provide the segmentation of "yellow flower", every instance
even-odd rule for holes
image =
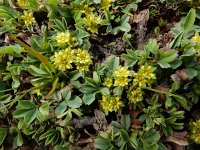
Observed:
[[[190,130],[189,135],[189,139],[193,141],[198,144],[200,144],[200,119],[198,120],[197,120],[194,122],[191,121],[189,124],[189,128]]]
[[[101,5],[100,3],[100,7],[103,9],[106,9],[110,7],[111,5],[112,0],[102,0]]]
[[[62,46],[66,44],[71,47],[73,47],[77,45],[77,41],[75,37],[72,37],[69,31],[65,31],[67,32],[62,32],[58,33],[56,37],[55,38],[57,42],[57,44]]]
[[[104,82],[103,83],[104,86],[111,87],[113,83],[113,80],[110,78],[105,78]]]
[[[107,96],[102,96],[102,101],[101,99],[100,104],[103,110],[107,113],[109,112],[116,111],[122,107],[123,105],[121,101],[120,102],[120,98],[119,96],[115,96],[105,95]]]
[[[94,8],[93,8],[88,5],[82,5],[80,9],[82,12],[83,13],[87,15],[87,14],[91,14],[93,12]]]
[[[128,79],[127,77],[116,77],[115,80],[115,85],[118,86],[123,86],[121,87],[128,85],[129,80]]]
[[[150,66],[142,66],[140,69],[140,71],[143,75],[144,76],[148,79],[155,79],[155,74],[153,72],[153,68]]]
[[[134,87],[130,88],[130,90],[128,92],[128,98],[131,104],[132,103],[136,103],[137,102],[142,101],[143,97],[143,92],[141,88],[140,87],[134,88],[136,87]]]
[[[42,95],[40,91],[40,89],[36,89],[32,92],[35,92],[37,95],[38,96]]]
[[[25,25],[29,26],[27,25],[33,25],[31,24],[35,22],[35,19],[32,12],[27,13],[26,11],[23,16],[20,17],[24,20],[25,24]]]
[[[115,85],[118,86],[124,86],[128,85],[129,79],[128,81],[128,77],[130,74],[130,70],[129,72],[126,68],[122,67],[120,69],[114,72],[115,78]]]
[[[200,42],[200,37],[198,33],[195,33],[195,36],[191,38],[195,41],[198,42]]]
[[[154,79],[156,78],[154,73],[153,72],[153,68],[150,66],[141,66],[141,67],[137,73],[134,73],[134,80],[133,78],[134,84],[140,85],[138,86],[141,87],[146,86],[147,83],[148,85],[152,84],[153,80]]]
[[[60,32],[62,33],[58,33],[55,39],[56,39],[58,44],[61,45],[65,44],[70,41],[70,33],[68,32]]]
[[[121,67],[119,70],[115,71],[115,76],[118,77],[128,77],[130,73],[131,72],[126,69],[127,68]]]
[[[142,87],[146,85],[147,81],[147,80],[143,75],[142,73],[138,72],[139,73],[134,73],[134,80],[133,78],[134,83],[139,85],[139,87]]]
[[[74,58],[73,59],[73,54],[70,49],[64,49],[66,50],[62,50],[60,51],[55,53],[55,63],[54,61],[55,66],[59,69],[57,70],[61,70],[65,71],[67,69],[71,69],[72,67],[71,63],[73,62]]]
[[[29,4],[28,0],[17,0],[19,6],[21,7],[25,7],[29,6]]]
[[[100,17],[95,17],[94,14],[90,14],[86,15],[86,17],[84,19],[84,23],[87,29],[88,30],[93,33],[98,33],[98,29],[101,21]]]
[[[76,53],[75,51],[75,63],[77,67],[78,70],[83,70],[81,71],[85,70],[88,70],[89,67],[92,63],[91,57],[87,50],[78,49]]]

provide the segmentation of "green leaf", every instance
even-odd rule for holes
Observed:
[[[4,83],[0,78],[0,97],[3,96],[5,92],[4,93],[5,87]],[[0,100],[0,102],[1,102],[1,101]]]
[[[82,104],[82,99],[78,96],[74,96],[74,95],[69,99],[71,100],[66,100],[67,105],[72,108],[79,108]]]
[[[156,55],[158,53],[159,47],[155,39],[149,39],[149,43],[148,41],[147,45],[145,45],[145,50],[152,53],[152,54]]]
[[[27,111],[27,112],[24,117],[24,121],[26,124],[30,124],[31,123],[36,119],[37,115],[37,111],[38,110],[35,109],[31,110]]]
[[[120,123],[121,121],[121,124],[125,130],[128,130],[129,129],[131,124],[130,117],[129,115],[122,115],[121,119]]]
[[[149,144],[157,143],[159,141],[160,137],[160,136],[159,132],[156,132],[156,131],[152,129],[153,130],[150,130],[144,134],[144,137],[146,144],[151,145]]]
[[[7,134],[7,132],[6,128],[0,127],[0,144],[1,146]]]
[[[110,141],[104,139],[98,138],[96,139],[95,140],[95,146],[96,148],[101,150],[105,150],[109,149],[112,145],[110,142]]]
[[[190,80],[197,76],[197,72],[198,74],[197,70],[196,70],[192,68],[187,68],[186,71],[187,75]]]
[[[48,102],[43,102],[41,106],[40,105],[39,110],[41,113],[42,114],[46,116],[50,115],[49,114],[49,107],[50,103]]]
[[[82,84],[81,87],[80,91],[83,93],[94,93],[98,91],[100,89],[98,87],[94,87],[90,85],[86,84]]]
[[[87,105],[88,105],[92,104],[95,100],[95,93],[90,93],[92,94],[88,93],[87,95],[87,93],[83,95],[83,102]]]
[[[29,73],[33,75],[34,76],[49,76],[49,74],[41,69],[38,68],[32,65],[31,64],[29,70],[28,68]]]
[[[166,96],[165,107],[167,108],[172,106],[172,98],[170,96]]]
[[[95,87],[93,88],[98,88],[99,84],[93,79],[91,78],[85,78],[87,84],[90,84],[88,85]]]
[[[110,70],[117,70],[119,67],[119,57],[113,56],[111,56],[107,58],[107,65]]]
[[[180,103],[183,108],[188,109],[187,100],[187,99],[182,96],[178,95],[173,97]]]
[[[127,53],[129,54],[122,54],[121,56],[123,60],[127,62],[127,66],[131,67],[135,65],[137,61],[137,57],[135,53],[135,51],[131,50],[127,50]]]
[[[103,87],[105,88],[101,88],[100,93],[101,91],[102,95],[109,95],[110,93],[110,91],[108,87]]]
[[[56,19],[54,21],[60,32],[65,32],[66,30],[65,26],[64,25],[60,20]]]
[[[13,117],[16,118],[24,118],[24,122],[28,124],[30,124],[37,116],[37,110],[38,112],[36,105],[31,102],[27,100],[20,100],[18,105],[19,107],[18,109],[13,112]]]
[[[0,104],[2,104],[9,103],[12,97],[12,95],[10,94],[7,94],[0,96]]]
[[[80,71],[76,70],[75,71],[71,71],[68,76],[69,76],[70,80],[76,80],[83,75],[82,74]]]
[[[179,46],[180,46],[182,38],[183,38],[183,32],[180,32],[170,44],[170,47],[173,49]]]
[[[192,10],[191,8],[185,19],[183,25],[184,31],[188,31],[188,30],[192,29],[192,27],[194,24],[196,16],[196,12],[195,9],[192,8]]]
[[[23,142],[23,139],[20,132],[17,133],[19,134],[15,137],[13,142],[14,148],[17,148],[18,146],[22,146]]]
[[[24,51],[23,48],[15,46],[3,46],[1,47],[0,48],[0,54],[17,54],[15,53],[19,54]]]
[[[56,107],[55,112],[56,116],[57,116],[65,112],[67,108],[67,103],[64,101],[62,102]]]
[[[36,108],[35,104],[28,100],[20,100],[18,105],[20,105],[18,106],[24,109],[31,109]]]
[[[54,130],[51,129],[41,135],[39,138],[39,140],[42,140],[48,137],[49,137],[54,134]]]
[[[48,66],[53,72],[55,72],[55,68],[50,62],[47,57],[44,56],[40,53],[32,49],[25,43],[15,37],[15,36],[11,34],[8,36],[12,39],[22,47],[31,55],[35,57],[39,60],[44,64]]]
[[[160,50],[158,56],[157,55],[158,59],[158,64],[163,68],[169,68],[170,66],[170,64],[169,63],[174,61],[177,57],[177,52],[175,50],[167,51]]]
[[[127,142],[128,142],[129,138],[129,136],[127,132],[128,131],[126,131],[122,129],[120,129],[120,134],[123,140]]]

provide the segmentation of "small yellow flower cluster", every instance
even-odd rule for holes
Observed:
[[[200,37],[198,33],[196,33],[194,37],[192,37],[193,40],[197,42],[200,42]]]
[[[138,86],[141,87],[146,86],[147,83],[149,85],[154,81],[152,80],[156,78],[154,73],[153,72],[153,68],[150,66],[142,66],[138,72],[136,73],[134,73],[134,78],[133,80],[136,85],[140,85]]]
[[[114,0],[102,0],[101,4],[100,5],[100,6],[102,9],[106,9],[110,8],[111,4],[111,2]]]
[[[194,122],[191,121],[189,124],[190,133],[189,134],[189,138],[193,141],[198,144],[200,144],[200,120],[197,120]]]
[[[115,85],[118,86],[124,86],[128,85],[128,81],[129,83],[128,77],[130,73],[131,72],[126,69],[127,68],[121,67],[119,70],[115,71]]]
[[[121,101],[120,102],[120,97],[118,96],[114,96],[108,95],[104,96],[103,94],[100,104],[102,108],[106,113],[114,111],[116,111],[122,107],[123,105]]]
[[[143,97],[143,92],[141,88],[139,87],[134,87],[130,88],[130,90],[128,92],[128,97],[130,102],[132,103],[136,103],[137,102],[142,101]]]
[[[105,78],[104,82],[103,83],[104,86],[111,87],[113,84],[113,80],[110,78]]]
[[[88,52],[88,51],[80,49],[78,49],[76,54],[74,55],[76,55],[75,58],[75,63],[77,67],[77,69],[82,71],[84,70],[88,70],[89,67],[92,63],[91,57],[89,53]]]
[[[76,38],[71,36],[71,33],[70,35],[69,31],[65,32],[58,33],[56,37],[55,38],[57,42],[57,44],[62,46],[66,44],[73,47],[74,46],[76,45]]]
[[[25,24],[25,25],[29,26],[27,25],[32,25],[33,22],[34,24],[35,20],[35,19],[32,12],[27,13],[29,12],[25,12],[23,16],[20,17],[24,20]]]
[[[87,29],[88,30],[93,33],[98,33],[98,28],[100,24],[101,20],[100,17],[95,17],[95,15],[93,14],[89,14],[85,16],[87,17],[84,18],[84,23]]]
[[[82,12],[83,13],[87,15],[87,14],[91,14],[93,12],[94,8],[89,6],[90,5],[81,5],[80,9]]]
[[[73,61],[73,54],[71,50],[69,49],[64,49],[66,50],[62,50],[60,51],[55,53],[55,61],[54,63],[55,65],[58,69],[59,70],[65,71],[67,69],[71,69],[72,67],[72,65],[71,65]]]
[[[29,4],[28,0],[17,0],[18,5],[21,7],[25,7],[29,6]]]
[[[71,50],[68,48],[64,50],[62,50],[60,51],[55,53],[55,61],[54,63],[56,67],[59,70],[66,71],[64,70],[71,69],[72,67],[72,63],[74,63],[76,65],[77,69],[82,71],[87,70],[92,62],[90,54],[85,50],[79,49],[75,50]]]

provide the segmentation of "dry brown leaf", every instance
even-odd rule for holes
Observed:
[[[185,146],[189,145],[189,143],[186,137],[187,133],[188,132],[184,131],[182,132],[174,132],[174,134],[166,139],[166,142],[171,142],[181,146]]]

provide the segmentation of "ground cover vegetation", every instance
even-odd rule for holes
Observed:
[[[0,0],[0,137],[0,150],[8,149],[37,150],[43,149],[64,150],[170,150],[199,149],[200,139],[200,52],[200,1],[194,0],[71,0]]]

